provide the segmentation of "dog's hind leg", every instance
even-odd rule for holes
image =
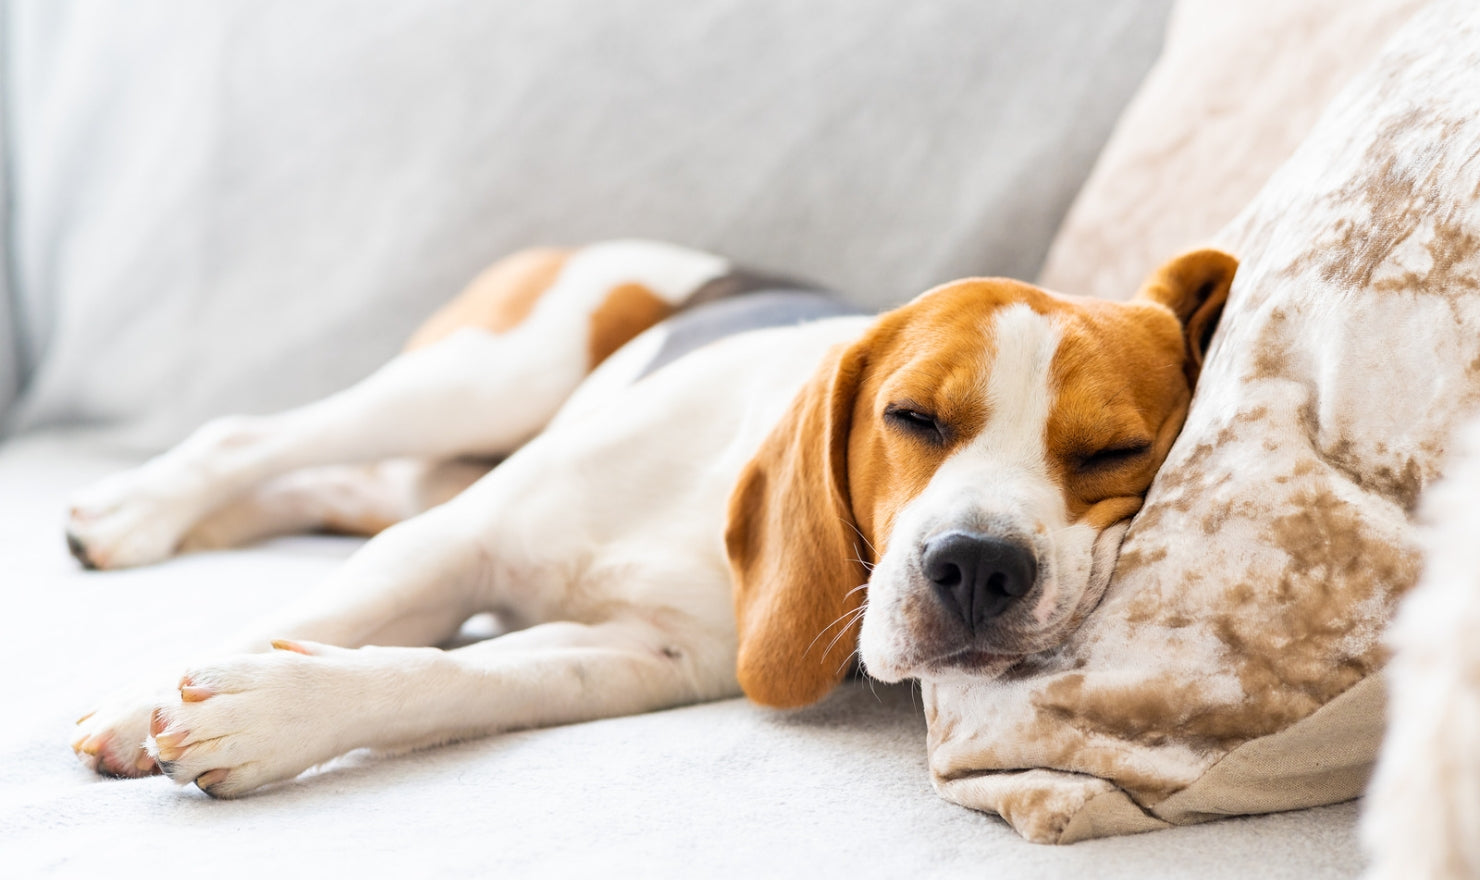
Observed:
[[[463,296],[436,315],[416,335],[407,351],[359,384],[315,403],[272,416],[224,418],[205,426],[174,449],[136,469],[110,478],[79,493],[71,507],[67,525],[68,545],[86,566],[113,568],[154,562],[172,554],[193,526],[212,511],[276,477],[302,468],[372,462],[403,456],[438,461],[465,456],[505,456],[543,428],[590,371],[623,343],[665,316],[729,266],[717,257],[656,243],[614,242],[569,252],[535,251],[517,255],[489,270]]]
[[[178,549],[188,552],[236,547],[279,535],[314,531],[370,536],[451,499],[489,471],[493,462],[468,459],[437,461],[415,459],[392,459],[365,465],[329,465],[301,469],[275,478],[210,512],[189,530]]]
[[[516,334],[502,336],[471,329],[396,358],[364,382],[318,402],[272,416],[224,418],[206,425],[177,447],[135,469],[114,475],[82,491],[73,500],[67,523],[68,545],[84,564],[104,569],[151,563],[171,555],[193,527],[213,511],[283,475],[323,465],[367,464],[402,455],[436,461],[472,454],[495,456],[506,453],[540,428],[582,376],[583,367],[541,347],[536,339]]]

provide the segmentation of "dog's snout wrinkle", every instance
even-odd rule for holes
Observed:
[[[971,532],[954,531],[936,537],[926,543],[923,552],[922,565],[924,573],[934,586],[936,595],[946,608],[958,616],[970,633],[977,634],[992,620],[1033,588],[1037,574],[1036,558],[1030,549],[1016,542]]]

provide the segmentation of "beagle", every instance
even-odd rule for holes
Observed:
[[[943,285],[878,318],[854,315],[821,295],[741,273],[722,258],[660,243],[630,241],[519,253],[493,266],[414,334],[406,351],[356,387],[283,414],[213,421],[168,453],[80,493],[69,513],[67,542],[85,566],[140,566],[185,550],[237,545],[278,532],[317,529],[377,535],[297,605],[250,628],[214,655],[164,672],[106,701],[79,722],[73,749],[97,772],[128,777],[161,772],[219,797],[235,797],[357,748],[401,749],[745,694],[765,706],[797,707],[822,698],[859,658],[868,674],[883,680],[997,675],[1025,655],[1051,648],[1091,610],[1106,585],[1123,531],[1182,425],[1202,357],[1237,265],[1230,256],[1206,249],[1171,260],[1127,303],[1063,297],[1016,281],[974,278]],[[440,650],[473,614],[493,613],[507,634],[455,649]]]

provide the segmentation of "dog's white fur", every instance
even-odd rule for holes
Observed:
[[[231,796],[289,776],[357,747],[413,748],[475,735],[631,713],[737,694],[729,573],[721,538],[725,500],[740,470],[829,347],[856,336],[867,320],[846,318],[749,334],[717,343],[687,358],[683,371],[661,371],[598,406],[563,419],[564,430],[545,432],[453,500],[383,531],[297,606],[257,625],[222,650],[220,658],[188,667],[190,685],[210,690],[212,698],[180,702],[172,692],[174,675],[123,694],[84,722],[84,731],[144,743],[173,778],[188,783],[217,768],[231,772],[201,782],[215,796]],[[216,427],[113,485],[125,487],[115,515],[150,516],[162,503],[203,510],[207,488],[241,480],[235,467],[257,474],[276,469],[272,455],[291,454],[291,462],[333,460],[343,445],[303,449],[299,435],[284,441],[277,427]],[[481,403],[450,388],[499,356],[502,339],[470,331],[414,368],[397,363],[353,393],[357,411],[336,398],[306,408],[285,421],[325,419],[340,428],[333,437],[374,436],[393,432],[404,419],[398,406],[416,396],[441,397],[449,415],[428,415],[422,425],[432,442],[440,424]],[[428,647],[449,640],[470,615],[490,610],[513,632],[449,652]],[[150,712],[169,705],[163,736],[149,737]],[[168,494],[155,485],[191,485],[191,491]],[[130,490],[152,511],[135,515]],[[273,640],[292,640],[290,650],[267,651]],[[199,744],[178,754],[157,744]]]
[[[1373,880],[1457,880],[1480,877],[1480,512],[1474,500],[1480,493],[1480,420],[1460,431],[1453,461],[1444,480],[1426,493],[1421,506],[1426,556],[1425,571],[1418,586],[1404,601],[1387,639],[1395,654],[1386,671],[1389,723],[1381,757],[1364,806],[1361,835],[1374,861],[1368,875]]]
[[[575,251],[524,322],[504,333],[468,328],[398,357],[366,381],[320,402],[275,416],[232,418],[209,424],[174,450],[79,495],[68,528],[79,554],[103,568],[149,563],[184,548],[228,545],[278,531],[366,520],[393,523],[295,606],[250,628],[213,657],[123,692],[80,721],[74,749],[100,772],[140,776],[156,768],[218,796],[236,796],[356,748],[405,749],[514,729],[644,711],[739,693],[732,547],[726,545],[727,503],[742,471],[790,411],[830,350],[847,343],[857,356],[872,319],[840,318],[731,336],[635,383],[634,372],[661,340],[662,324],[638,337],[585,378],[583,339],[603,291],[631,280],[671,305],[727,268],[726,261],[665,245],[622,241]],[[894,541],[875,535],[885,554],[869,585],[887,612],[904,596],[931,604],[934,591],[914,560],[931,533],[952,526],[990,528],[1032,544],[1042,574],[1027,629],[1054,629],[1089,590],[1090,553],[1103,530],[1112,551],[1120,529],[1070,521],[1065,487],[1051,477],[1045,439],[1056,392],[1048,374],[1066,325],[1013,300],[1029,299],[1057,315],[1084,315],[1082,327],[1144,327],[1122,343],[1174,363],[1184,345],[1177,318],[1184,287],[1207,290],[1191,266],[1212,265],[1226,291],[1231,260],[1193,255],[1172,274],[1186,285],[1153,284],[1151,301],[1088,307],[1013,282],[970,281],[923,295],[913,306],[938,323],[873,370],[879,375],[926,357],[950,370],[973,363],[952,407],[989,412],[981,438],[952,457],[936,482],[959,478],[1000,494],[963,494],[937,483],[911,504]],[[911,664],[922,618],[864,616],[864,660],[889,677],[932,674]],[[493,612],[509,633],[456,650],[439,650],[470,616]],[[877,434],[899,460],[930,463],[937,447],[899,428]],[[1153,427],[1179,420],[1188,390],[1168,386],[1143,404]],[[810,570],[832,580],[852,559],[790,559],[795,592],[811,592]],[[942,635],[942,610],[931,605],[935,665],[955,636]],[[493,470],[456,460],[464,455],[510,456]],[[1156,464],[1147,458],[1130,481],[1143,494]],[[896,343],[911,327],[902,309],[888,326]],[[1091,406],[1089,432],[1118,433]],[[1125,517],[1140,502],[1133,494],[1110,502]],[[1099,387],[1100,375],[1053,380]],[[984,357],[993,327],[999,337],[992,357]]]

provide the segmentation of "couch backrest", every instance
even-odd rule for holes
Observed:
[[[1167,0],[941,0],[925,4],[887,0],[630,0],[611,4],[565,0],[238,0],[89,3],[78,0],[9,0],[14,275],[34,362],[17,417],[22,429],[79,420],[107,424],[132,444],[156,448],[218,412],[271,410],[315,398],[361,377],[391,354],[415,324],[488,262],[521,245],[635,235],[674,240],[831,284],[873,307],[897,303],[934,284],[964,274],[1034,275],[1063,212],[1160,43]]]
[[[0,436],[4,433],[7,416],[19,387],[21,363],[20,338],[13,314],[14,305],[12,297],[9,226],[11,206],[8,184],[7,123],[6,67],[4,54],[0,52]],[[0,3],[0,47],[6,46],[6,8]]]

